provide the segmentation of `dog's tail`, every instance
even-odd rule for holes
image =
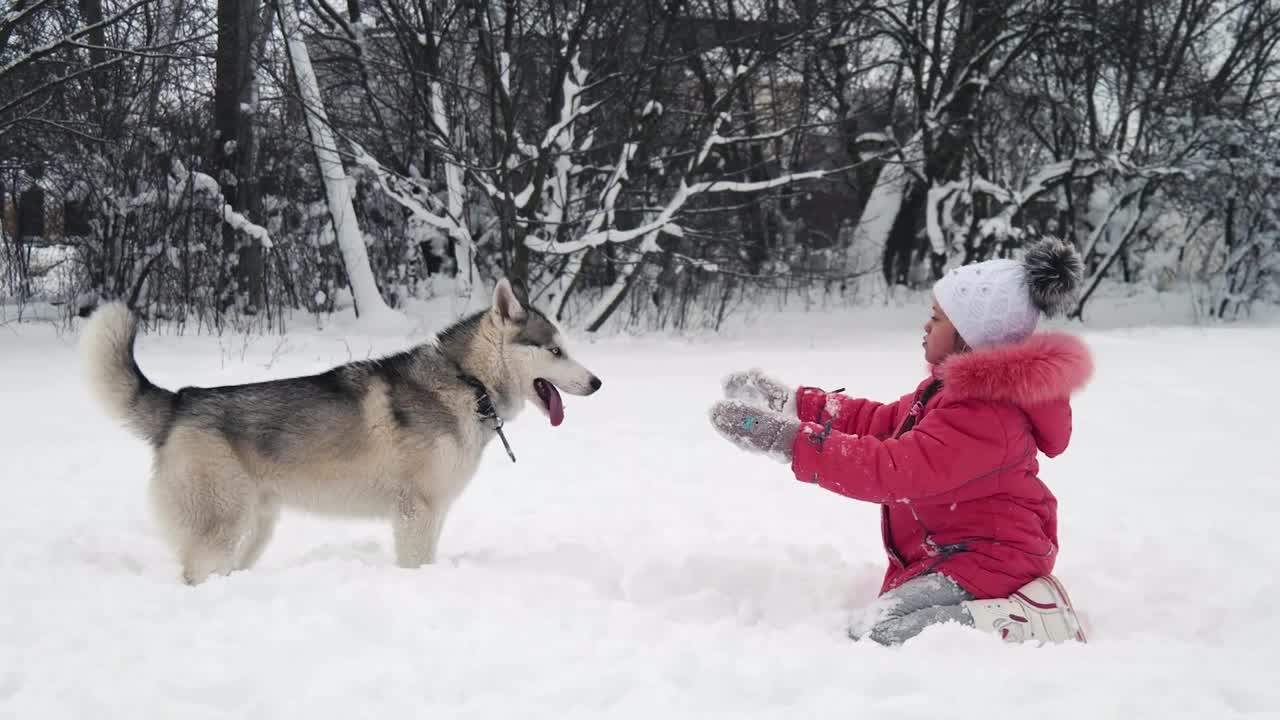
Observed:
[[[94,312],[83,331],[80,344],[82,358],[89,385],[108,414],[124,422],[127,427],[155,446],[161,443],[172,416],[174,394],[155,385],[142,373],[135,360],[133,348],[138,329],[138,321],[123,303],[117,301],[102,306]]]

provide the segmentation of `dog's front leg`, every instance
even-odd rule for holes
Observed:
[[[414,494],[402,497],[398,503],[393,520],[394,535],[398,566],[409,568],[415,568],[435,561],[436,544],[443,522],[446,508],[443,503],[433,503],[420,496]]]

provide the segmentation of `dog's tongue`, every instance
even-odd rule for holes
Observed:
[[[547,390],[547,395],[546,399],[551,423],[552,427],[557,427],[563,422],[564,416],[563,402],[560,394],[555,385],[549,382],[545,382],[545,386]]]

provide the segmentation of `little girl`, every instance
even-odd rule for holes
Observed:
[[[855,640],[865,635],[882,644],[899,644],[934,624],[951,621],[997,633],[1010,642],[1085,640],[1064,588],[1051,574],[1058,551],[1056,498],[1038,478],[1037,450],[1051,458],[1066,450],[1072,428],[1069,396],[1085,384],[1093,372],[1089,352],[1080,340],[1065,334],[1033,334],[1040,316],[1061,312],[1071,305],[1080,283],[1081,261],[1070,244],[1045,239],[1028,248],[1022,261],[1000,259],[956,268],[937,282],[923,344],[931,374],[913,392],[888,405],[803,386],[795,391],[755,370],[733,374],[724,381],[727,400],[714,404],[710,418],[718,432],[735,444],[790,463],[797,478],[849,497],[881,505],[881,531],[889,562],[880,597],[866,623],[849,629]]]

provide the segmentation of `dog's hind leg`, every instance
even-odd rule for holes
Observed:
[[[181,563],[183,581],[191,585],[201,584],[210,574],[229,574],[236,566],[237,551],[251,528],[258,492],[229,447],[197,431],[175,433],[167,447],[158,455],[156,471],[152,485],[152,499],[158,518],[167,531]]]
[[[222,484],[213,492],[199,494],[187,513],[188,531],[180,549],[180,557],[183,567],[183,579],[187,584],[198,585],[214,573],[225,575],[237,568],[236,559],[240,546],[253,527],[253,493],[247,482],[233,480]]]
[[[237,551],[250,528],[252,519],[250,500],[246,495],[221,492],[215,497],[210,493],[191,498],[190,503],[170,507],[167,513],[182,567],[182,578],[188,585],[199,585],[212,574],[229,574],[236,566]]]
[[[279,517],[280,508],[279,499],[271,495],[265,495],[260,498],[253,511],[254,520],[249,529],[239,561],[236,565],[236,569],[241,570],[251,568],[260,558],[273,534],[275,526]]]
[[[437,542],[443,523],[446,507],[443,503],[434,503],[416,495],[402,497],[397,503],[392,520],[394,534],[397,562],[401,567],[414,568],[434,562]]]

